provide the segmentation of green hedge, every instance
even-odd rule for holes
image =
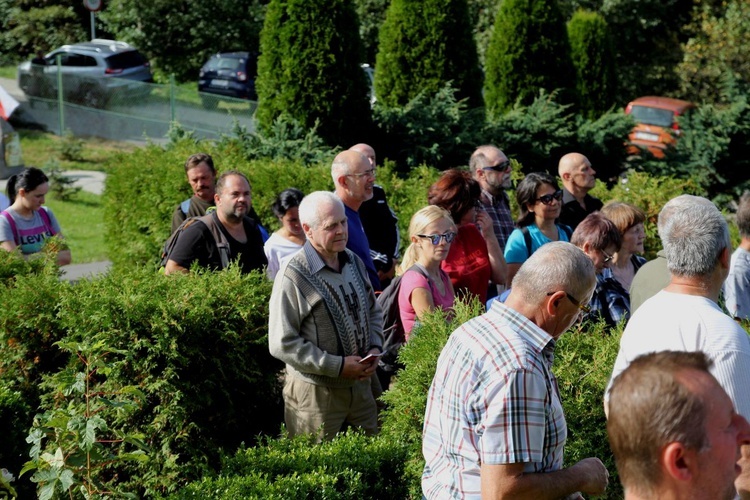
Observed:
[[[224,464],[220,476],[205,478],[189,485],[170,498],[183,500],[205,498],[232,500],[238,498],[290,499],[295,498],[319,499],[406,498],[407,488],[402,480],[406,449],[401,442],[367,437],[359,433],[349,432],[329,442],[314,444],[308,437],[286,438],[266,441],[262,446],[242,450]]]

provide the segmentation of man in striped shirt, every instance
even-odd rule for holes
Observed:
[[[603,493],[608,481],[608,473],[598,458],[587,458],[563,470],[563,448],[568,434],[556,380],[551,370],[556,341],[586,308],[596,285],[594,264],[580,249],[566,242],[554,242],[543,246],[526,261],[515,276],[510,294],[504,304],[496,301],[487,313],[466,323],[453,333],[441,354],[428,398],[423,437],[423,452],[426,462],[422,480],[423,492],[428,499],[460,498],[465,499],[496,498],[561,498],[580,492],[596,495]]]

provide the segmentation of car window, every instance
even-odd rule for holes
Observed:
[[[109,69],[126,69],[145,65],[148,61],[142,54],[137,51],[133,50],[111,55],[105,60]]]
[[[67,53],[62,55],[61,60],[61,65],[68,67],[85,67],[96,66],[96,60],[91,57],[79,54],[71,53]]]
[[[631,114],[636,122],[659,126],[668,128],[672,126],[674,118],[674,114],[672,111],[663,109],[637,105],[633,105],[631,110]]]

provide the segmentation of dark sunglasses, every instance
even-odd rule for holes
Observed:
[[[539,201],[546,205],[552,205],[553,200],[560,201],[563,196],[562,190],[558,190],[553,193],[545,195],[535,199],[534,201]]]
[[[582,311],[585,313],[589,313],[591,311],[591,307],[588,305],[584,305],[568,292],[565,292],[567,298]],[[557,292],[549,292],[548,291],[547,296],[550,296]]]
[[[440,244],[441,239],[444,239],[446,243],[450,244],[455,238],[456,234],[455,232],[447,232],[443,234],[434,234],[428,235],[418,234],[417,236],[421,238],[425,238],[430,239],[431,243],[435,246]]]
[[[496,172],[500,172],[500,173],[508,171],[511,167],[511,163],[509,159],[505,161],[501,162],[493,166],[489,166],[483,167],[483,170],[492,170]]]

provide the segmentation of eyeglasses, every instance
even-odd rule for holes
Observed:
[[[364,177],[368,177],[375,178],[376,176],[376,172],[375,168],[371,168],[373,169],[366,170],[365,172],[352,174],[346,174],[346,176],[350,176],[359,178]]]
[[[421,238],[425,238],[430,239],[431,243],[435,246],[440,244],[441,239],[444,239],[447,244],[449,244],[455,239],[456,233],[454,232],[447,232],[443,234],[434,234],[428,235],[418,234],[417,236]]]
[[[591,311],[591,307],[588,305],[584,305],[569,293],[565,292],[567,298],[582,311],[585,313],[589,313]],[[548,291],[547,296],[551,296],[556,293],[558,293],[553,291],[554,292],[549,292]]]
[[[603,261],[604,263],[608,263],[612,261],[614,257],[614,255],[611,255],[604,251],[605,250],[600,250],[604,257]]]
[[[553,193],[545,195],[535,199],[534,202],[539,201],[545,205],[552,205],[553,200],[560,201],[563,196],[562,190],[558,190]]]
[[[483,170],[491,170],[496,172],[500,172],[500,173],[508,171],[511,169],[511,164],[510,160],[506,160],[506,161],[501,162],[493,166],[487,166],[483,167]]]

